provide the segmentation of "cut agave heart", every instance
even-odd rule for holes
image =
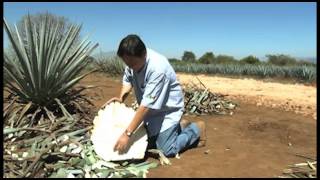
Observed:
[[[93,144],[95,152],[99,156],[106,161],[113,161],[133,159],[144,159],[145,153],[147,146],[147,135],[146,130],[142,122],[134,133],[130,138],[128,147],[122,155],[117,151],[113,152],[113,148],[118,139],[128,126],[132,120],[136,112],[131,108],[125,106],[127,105],[117,102],[112,102],[103,109],[99,111],[93,122],[94,126],[92,131],[91,140]]]

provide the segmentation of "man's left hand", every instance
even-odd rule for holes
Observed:
[[[119,138],[114,147],[114,151],[117,151],[118,149],[119,153],[119,154],[123,154],[127,147],[128,146],[129,138],[124,132]]]

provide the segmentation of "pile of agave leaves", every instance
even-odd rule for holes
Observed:
[[[36,126],[31,127],[11,128],[8,126],[4,127],[4,153],[3,157],[4,161],[4,178],[27,177],[74,177],[78,178],[101,177],[146,177],[149,168],[157,167],[157,161],[151,162],[142,160],[136,161],[107,162],[100,158],[94,151],[90,137],[90,131],[93,125],[84,124],[85,120],[76,114],[72,115],[61,105],[60,107],[64,114],[62,118],[56,118],[53,122],[43,119],[38,122]],[[33,118],[29,116],[24,116],[24,118]]]
[[[315,159],[306,157],[312,160],[312,161],[307,160],[307,161],[303,163],[293,164],[295,165],[290,165],[289,168],[283,170],[283,175],[278,177],[283,178],[317,178],[317,170],[316,165],[317,167],[317,162]]]
[[[201,81],[198,77],[199,84],[194,83],[192,82],[183,86],[184,100],[184,109],[185,107],[184,113],[185,115],[192,114],[198,115],[213,114],[224,115],[228,114],[232,115],[234,113],[233,110],[235,110],[238,105],[234,102],[225,98],[225,95],[214,93],[209,90]],[[133,109],[137,110],[138,106],[138,105],[137,101],[135,101],[132,105]]]
[[[229,100],[224,97],[226,95],[216,94],[218,93],[213,93],[201,82],[199,78],[197,78],[199,82],[198,86],[196,83],[192,83],[185,85],[183,91],[184,91],[185,113],[188,114],[204,115],[205,114],[216,114],[223,115],[228,114],[232,115],[237,105],[236,103]]]
[[[90,137],[90,131],[92,127],[92,112],[89,108],[90,104],[86,97],[80,94],[86,87],[75,88],[76,83],[92,71],[88,72],[84,71],[88,64],[88,56],[99,44],[92,45],[87,37],[78,44],[74,43],[80,32],[81,25],[75,25],[70,27],[64,37],[57,36],[61,25],[51,23],[48,13],[40,24],[33,24],[30,15],[24,22],[25,37],[16,25],[14,30],[4,19],[4,26],[15,55],[11,56],[4,52],[5,91],[9,92],[9,96],[4,99],[3,120],[4,127],[3,132],[3,177],[15,178],[30,177],[128,177],[146,177],[149,168],[155,167],[158,163],[144,162],[105,162],[95,154]]]

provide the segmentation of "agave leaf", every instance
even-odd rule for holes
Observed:
[[[63,94],[82,78],[79,77],[85,77],[80,75],[81,71],[87,63],[86,59],[89,55],[98,45],[98,44],[91,47],[90,43],[86,43],[88,38],[84,39],[80,45],[74,49],[70,48],[74,43],[80,32],[82,25],[72,25],[60,42],[58,35],[60,25],[49,23],[46,16],[39,26],[32,26],[30,16],[29,14],[24,23],[24,27],[26,34],[26,38],[22,37],[16,25],[15,27],[16,31],[11,30],[4,18],[4,25],[10,42],[16,55],[15,58],[4,55],[4,70],[8,76],[13,82],[5,79],[5,83],[10,82],[6,86],[13,92],[15,92],[20,98],[26,102],[32,101],[35,105],[43,106],[51,102],[60,95]]]
[[[20,117],[16,120],[19,122],[27,111],[28,111],[32,104],[32,102],[30,102],[26,105],[25,106],[20,114]]]
[[[54,173],[50,176],[48,177],[51,178],[66,178],[68,176],[68,172],[67,169],[63,168],[61,168],[55,173]]]
[[[114,170],[108,169],[99,169],[95,170],[97,172],[97,176],[100,178],[105,178],[109,176],[109,174]]]
[[[17,128],[5,128],[4,130],[3,128],[3,133],[4,135],[12,133],[19,131],[19,129]]]

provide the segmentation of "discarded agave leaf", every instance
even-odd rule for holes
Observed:
[[[78,147],[79,146],[74,143],[70,143],[69,146],[70,151],[71,150],[74,149]]]
[[[101,169],[103,165],[105,167],[114,169],[115,168],[120,165],[115,163],[104,161],[100,160],[98,161],[94,164],[92,165],[92,169]]]
[[[235,107],[235,105],[230,103],[228,107],[227,105],[228,109],[234,109]]]
[[[66,145],[67,146],[63,146],[62,149],[61,147],[59,151],[63,153],[65,153],[67,150],[68,146]]]
[[[161,165],[171,165],[171,163],[169,159],[165,156],[161,150],[157,149],[149,149],[148,152],[155,153],[159,155],[159,158]]]
[[[85,178],[91,178],[90,171],[86,171],[85,174]]]
[[[29,153],[27,152],[23,152],[22,156],[23,158],[27,157]]]
[[[100,178],[107,178],[109,175],[111,171],[110,169],[98,169],[100,170],[96,170],[98,171],[97,176]]]
[[[18,158],[18,154],[13,153],[11,156],[13,157],[11,158]]]
[[[8,136],[8,138],[12,138],[13,137],[13,133],[10,133]]]
[[[76,165],[82,161],[80,158],[69,158],[71,159],[67,162],[69,162],[71,166],[75,166]]]
[[[121,135],[126,129],[133,118],[136,112],[131,108],[125,106],[125,104],[117,102],[114,102],[109,104],[103,109],[99,111],[93,122],[94,126],[92,132],[91,139],[95,151],[100,157],[106,161],[114,161],[132,159],[143,159],[145,155],[145,151],[147,147],[147,136],[145,128],[141,124],[137,129],[132,136],[129,141],[130,146],[125,151],[122,155],[117,152],[118,151],[114,152],[113,149],[116,142]]]
[[[65,134],[66,135],[61,136],[57,138],[57,142],[63,142],[68,140],[69,138],[69,136]],[[65,128],[65,127],[64,126],[64,128]]]
[[[82,148],[80,146],[76,148],[71,151],[71,153],[75,154],[79,154],[82,150]]]
[[[57,173],[53,173],[50,177],[51,178],[64,178],[68,176],[68,173],[66,169],[65,168],[61,168],[59,169],[58,169]]]
[[[83,171],[79,169],[70,169],[72,170],[67,170],[68,173],[70,174],[70,173],[74,175],[81,174],[83,174]]]
[[[70,172],[67,176],[67,178],[75,178],[75,176],[71,173]]]

